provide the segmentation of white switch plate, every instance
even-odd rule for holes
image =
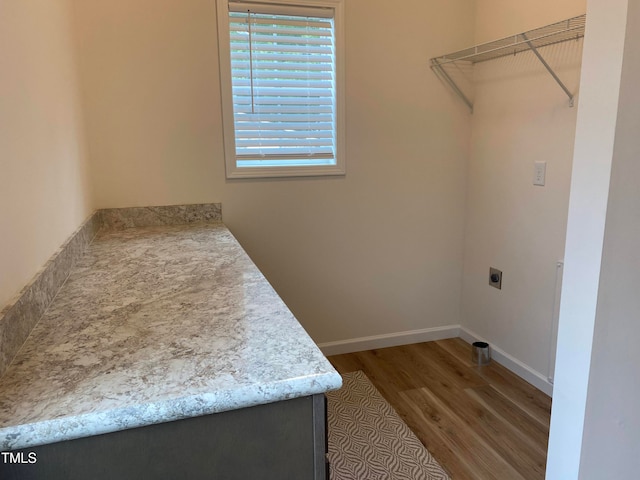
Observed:
[[[546,162],[541,161],[537,161],[534,165],[534,172],[533,185],[541,186],[545,186],[546,166]]]

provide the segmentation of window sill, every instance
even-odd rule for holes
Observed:
[[[227,171],[227,179],[269,178],[300,177],[331,176],[346,175],[345,167],[337,165],[330,166],[323,166],[309,167],[305,166],[299,167],[249,167],[235,168],[231,171]]]

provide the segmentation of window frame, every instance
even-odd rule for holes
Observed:
[[[272,4],[282,8],[291,7],[317,7],[333,9],[335,56],[335,164],[331,165],[241,167],[237,165],[235,141],[234,111],[233,104],[230,45],[229,12],[229,3],[236,0],[217,0],[217,13],[219,64],[222,112],[223,136],[226,177],[230,179],[317,176],[346,175],[345,152],[344,92],[345,88],[344,73],[344,0],[254,0],[246,3]]]

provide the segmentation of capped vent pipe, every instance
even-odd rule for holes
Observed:
[[[481,366],[489,364],[491,358],[490,347],[488,343],[484,342],[477,341],[472,343],[472,360],[473,364],[477,366]]]

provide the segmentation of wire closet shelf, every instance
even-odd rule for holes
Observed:
[[[497,40],[481,44],[465,49],[430,59],[432,69],[441,76],[473,111],[473,105],[463,93],[442,66],[456,62],[465,62],[471,65],[527,51],[532,51],[568,96],[570,101],[570,105],[573,106],[573,96],[541,55],[538,49],[548,46],[573,40],[578,40],[584,37],[586,18],[586,14],[575,17]]]

